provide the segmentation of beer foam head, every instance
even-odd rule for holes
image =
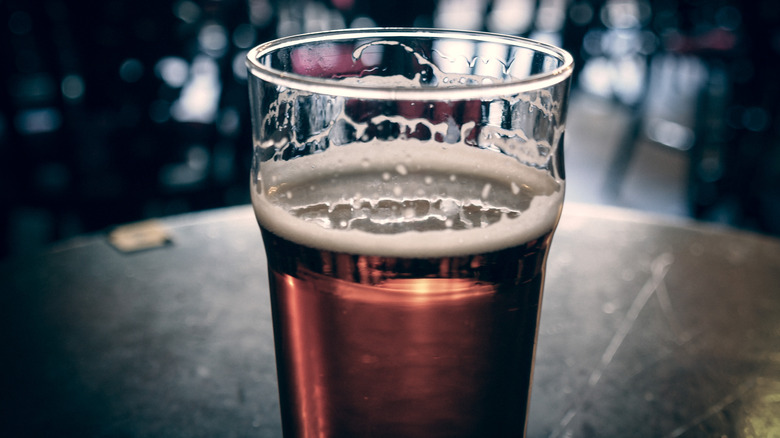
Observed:
[[[337,252],[383,256],[423,258],[484,253],[518,245],[541,236],[552,230],[559,216],[563,197],[563,181],[554,179],[545,171],[526,166],[500,153],[471,147],[462,144],[430,145],[407,141],[403,142],[360,144],[332,148],[325,153],[311,155],[280,163],[266,162],[262,178],[251,193],[258,220],[263,227],[280,236],[304,245]]]

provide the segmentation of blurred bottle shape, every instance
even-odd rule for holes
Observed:
[[[247,202],[244,176],[248,168],[248,154],[240,153],[249,143],[244,53],[252,46],[275,35],[275,6],[267,0],[235,1],[196,1],[146,2],[141,8],[137,2],[118,0],[97,3],[56,0],[11,0],[2,3],[5,64],[0,79],[3,93],[0,138],[4,155],[1,179],[3,212],[1,254],[35,251],[48,242],[83,232],[100,230],[110,225],[149,217]]]

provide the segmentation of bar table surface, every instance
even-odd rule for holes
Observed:
[[[106,233],[86,235],[60,243],[42,253],[0,262],[0,344],[5,353],[0,366],[0,436],[157,437],[281,437],[267,275],[261,237],[250,205],[163,218],[156,224],[171,238],[167,246],[126,254],[109,245]],[[567,203],[549,256],[527,436],[533,437],[780,437],[780,240],[758,234],[609,207]]]

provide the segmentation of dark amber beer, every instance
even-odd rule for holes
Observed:
[[[466,32],[383,30],[335,32],[272,42],[248,55],[255,145],[250,192],[267,254],[283,432],[286,438],[432,438],[523,437],[525,432],[547,252],[561,211],[564,191],[563,164],[560,154],[570,59],[554,49],[521,39]],[[464,48],[509,58],[478,57],[462,62]],[[515,78],[520,64],[529,70]]]
[[[264,238],[275,251],[270,263],[277,347],[283,420],[286,436],[369,437],[518,437],[525,425],[542,279],[542,266],[550,235],[546,235],[520,246],[480,255],[427,259],[368,257],[313,249],[290,242],[265,231]]]

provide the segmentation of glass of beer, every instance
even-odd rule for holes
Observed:
[[[268,263],[281,412],[284,437],[391,437],[522,437],[525,431],[546,257],[564,200],[563,138],[572,60],[564,50],[522,38],[476,32],[421,29],[367,29],[336,31],[288,37],[261,45],[248,52],[248,61],[253,130],[251,197],[262,235]]]

